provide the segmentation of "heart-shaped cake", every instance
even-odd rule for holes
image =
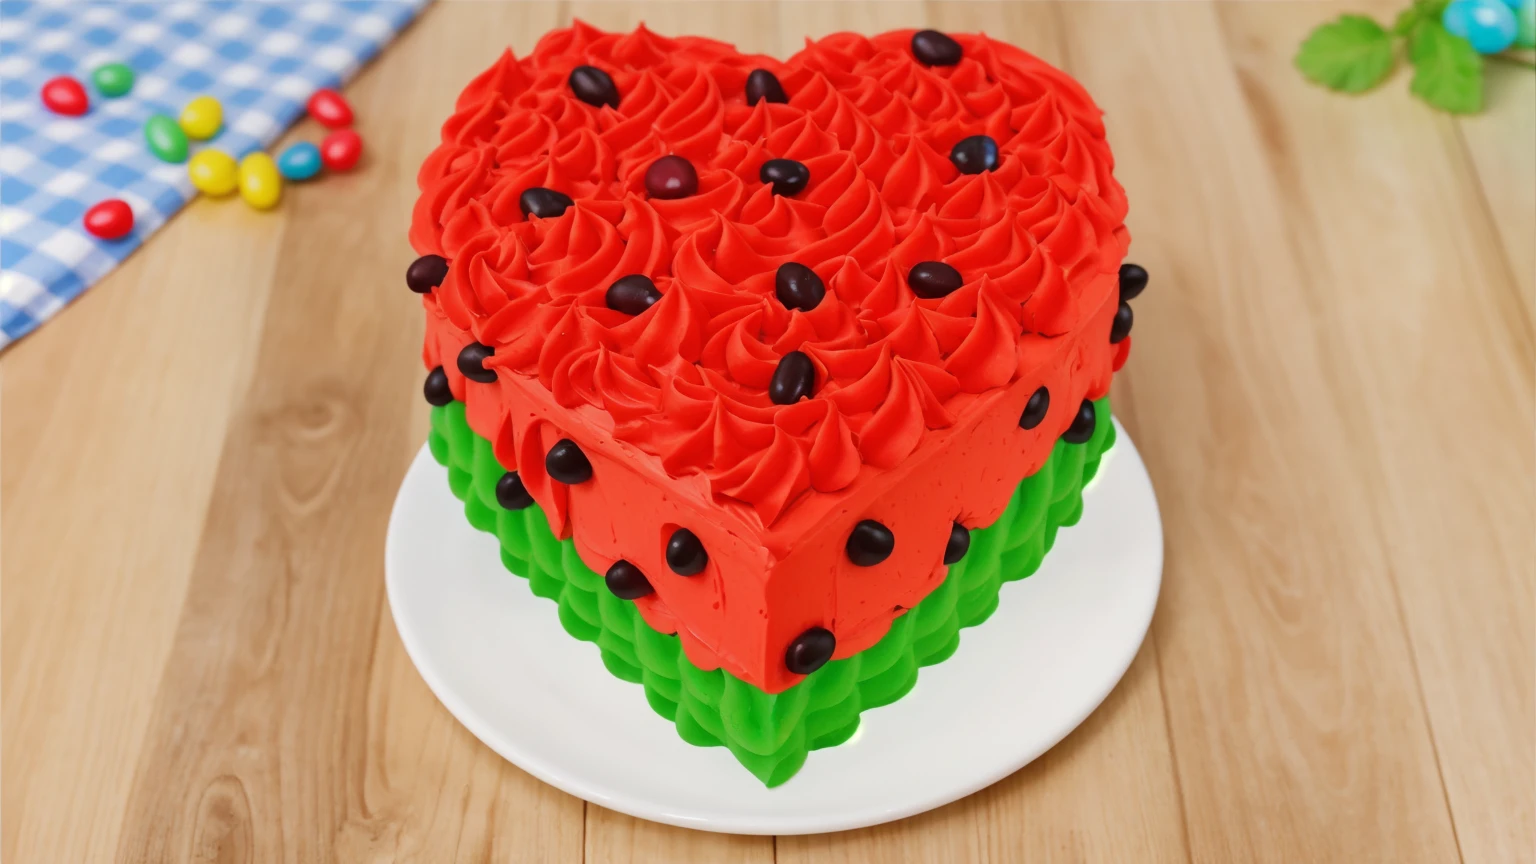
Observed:
[[[1099,111],[1077,82],[1035,57],[987,37],[906,31],[829,35],[782,62],[706,38],[606,33],[580,23],[546,35],[524,60],[508,52],[464,90],[421,172],[409,239],[419,256],[406,277],[426,306],[426,395],[435,408],[433,445],[476,523],[499,534],[509,566],[558,602],[571,634],[598,642],[614,674],[644,682],[653,705],[695,743],[726,744],[768,783],[789,776],[810,749],[847,739],[863,709],[898,698],[915,680],[917,666],[953,651],[959,629],[991,613],[1001,581],[1031,573],[1060,524],[1075,522],[1081,484],[1112,437],[1104,396],[1129,347],[1130,299],[1145,283],[1145,272],[1126,264],[1125,195],[1115,179]],[[770,710],[733,719],[728,692]]]

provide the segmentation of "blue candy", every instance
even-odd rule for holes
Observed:
[[[295,142],[283,150],[276,160],[278,169],[284,178],[291,181],[303,181],[314,177],[321,171],[322,163],[319,147],[310,142]]]
[[[1475,50],[1482,54],[1492,54],[1504,51],[1514,42],[1518,29],[1516,18],[1510,7],[1502,0],[1456,0],[1445,8],[1442,17],[1442,24],[1451,34],[1467,39]]]

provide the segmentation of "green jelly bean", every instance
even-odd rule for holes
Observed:
[[[135,77],[133,70],[124,63],[109,63],[96,68],[92,74],[92,81],[96,88],[105,97],[118,97],[128,94],[134,85]]]
[[[144,128],[146,142],[151,152],[161,160],[172,163],[182,163],[188,158],[188,138],[174,118],[163,114],[154,114],[146,122]]]

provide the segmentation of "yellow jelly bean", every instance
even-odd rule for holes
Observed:
[[[252,207],[263,210],[272,208],[279,202],[282,192],[282,181],[274,160],[264,152],[253,152],[242,159],[239,165],[239,188],[241,196]]]
[[[204,140],[211,138],[219,132],[223,123],[222,104],[212,96],[203,95],[194,98],[184,108],[179,118],[179,124],[186,135],[193,139]]]
[[[193,185],[202,192],[211,196],[223,196],[234,192],[238,186],[237,168],[235,160],[227,154],[218,150],[206,149],[195,154],[188,163],[188,172]]]

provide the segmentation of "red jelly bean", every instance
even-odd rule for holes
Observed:
[[[360,136],[352,130],[341,130],[329,134],[320,145],[322,162],[327,171],[344,172],[354,167],[362,154],[363,142]]]
[[[130,206],[121,199],[106,199],[90,207],[84,214],[83,221],[85,229],[94,236],[104,239],[113,240],[123,237],[132,230],[134,223],[134,215]]]
[[[315,91],[308,101],[307,110],[312,117],[324,126],[335,129],[349,126],[353,123],[354,117],[352,109],[346,100],[336,91],[324,88]]]
[[[87,112],[89,105],[87,94],[81,83],[72,77],[65,75],[61,75],[47,81],[41,89],[41,99],[45,106],[55,113],[71,116],[80,116]]]

